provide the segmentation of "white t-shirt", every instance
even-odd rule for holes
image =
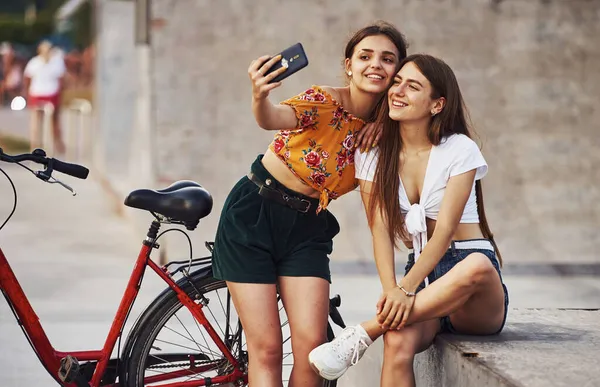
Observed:
[[[24,72],[25,76],[31,78],[29,93],[34,96],[51,96],[56,94],[60,88],[60,80],[66,72],[66,68],[64,62],[60,56],[53,56],[47,63],[41,56],[36,56],[27,63]]]
[[[419,203],[410,204],[401,179],[399,189],[399,199],[401,211],[405,216],[405,222],[407,230],[412,236],[416,259],[426,244],[427,240],[426,218],[437,220],[441,204],[449,178],[472,170],[476,169],[475,181],[481,179],[486,175],[488,167],[484,158],[476,143],[467,136],[460,134],[455,134],[445,138],[438,146],[432,146],[430,153]],[[355,156],[356,172],[356,178],[367,181],[374,181],[378,157],[376,148],[364,154],[358,149]],[[479,223],[476,200],[475,185],[474,184],[459,223]]]

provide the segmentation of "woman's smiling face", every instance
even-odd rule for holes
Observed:
[[[389,115],[392,120],[399,121],[408,121],[421,120],[439,112],[436,106],[439,101],[431,98],[433,92],[432,85],[413,62],[408,62],[399,70],[395,77],[392,85],[388,92]]]
[[[394,76],[399,60],[399,54],[397,49],[393,42],[385,35],[375,35],[371,36],[367,36],[356,45],[351,60],[346,60],[346,71],[352,72],[350,77],[353,83],[361,90],[372,93],[381,93],[385,91],[390,84]]]

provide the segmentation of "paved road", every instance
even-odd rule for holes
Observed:
[[[0,233],[0,243],[54,346],[61,350],[78,350],[101,347],[123,291],[143,235],[134,235],[129,224],[115,214],[102,188],[93,180],[84,181],[65,178],[79,193],[74,197],[61,187],[42,183],[20,167],[2,165],[13,178],[19,193],[19,205],[13,219]],[[505,278],[511,290],[512,307],[559,307],[600,308],[600,278],[592,276],[560,277],[554,276],[527,276],[514,274]],[[13,318],[5,302],[0,299],[0,387],[43,387],[56,385],[38,362]],[[343,270],[334,273],[333,292],[342,294],[343,300],[341,311],[348,323],[356,323],[371,316],[379,290],[379,282],[375,275],[353,274]],[[151,275],[146,278],[132,316],[136,315],[164,286]],[[12,206],[12,192],[4,177],[0,175],[0,218],[4,218]],[[373,377],[356,375],[340,382],[341,387],[373,385]]]

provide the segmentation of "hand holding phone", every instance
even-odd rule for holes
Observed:
[[[261,99],[267,97],[270,91],[279,86],[281,81],[300,70],[308,65],[308,60],[301,44],[298,43],[284,50],[279,54],[273,57],[265,56],[259,58],[251,63],[248,72],[253,84],[253,94],[255,99]]]
[[[269,83],[273,83],[281,81],[302,69],[308,65],[308,59],[301,43],[296,43],[296,44],[282,51],[278,56],[282,58],[273,65],[265,72],[265,76],[267,76],[281,68],[286,68],[286,70],[276,76],[267,82]]]

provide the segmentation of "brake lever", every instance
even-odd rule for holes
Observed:
[[[60,185],[71,192],[73,196],[77,195],[73,188],[52,176],[44,172],[46,171],[39,171],[35,172],[36,177],[37,177],[46,182],[52,184],[58,184]]]
[[[47,181],[52,184],[56,184],[57,183],[63,187],[68,190],[72,193],[72,196],[76,196],[77,194],[72,187],[53,177],[51,177],[52,180]]]

